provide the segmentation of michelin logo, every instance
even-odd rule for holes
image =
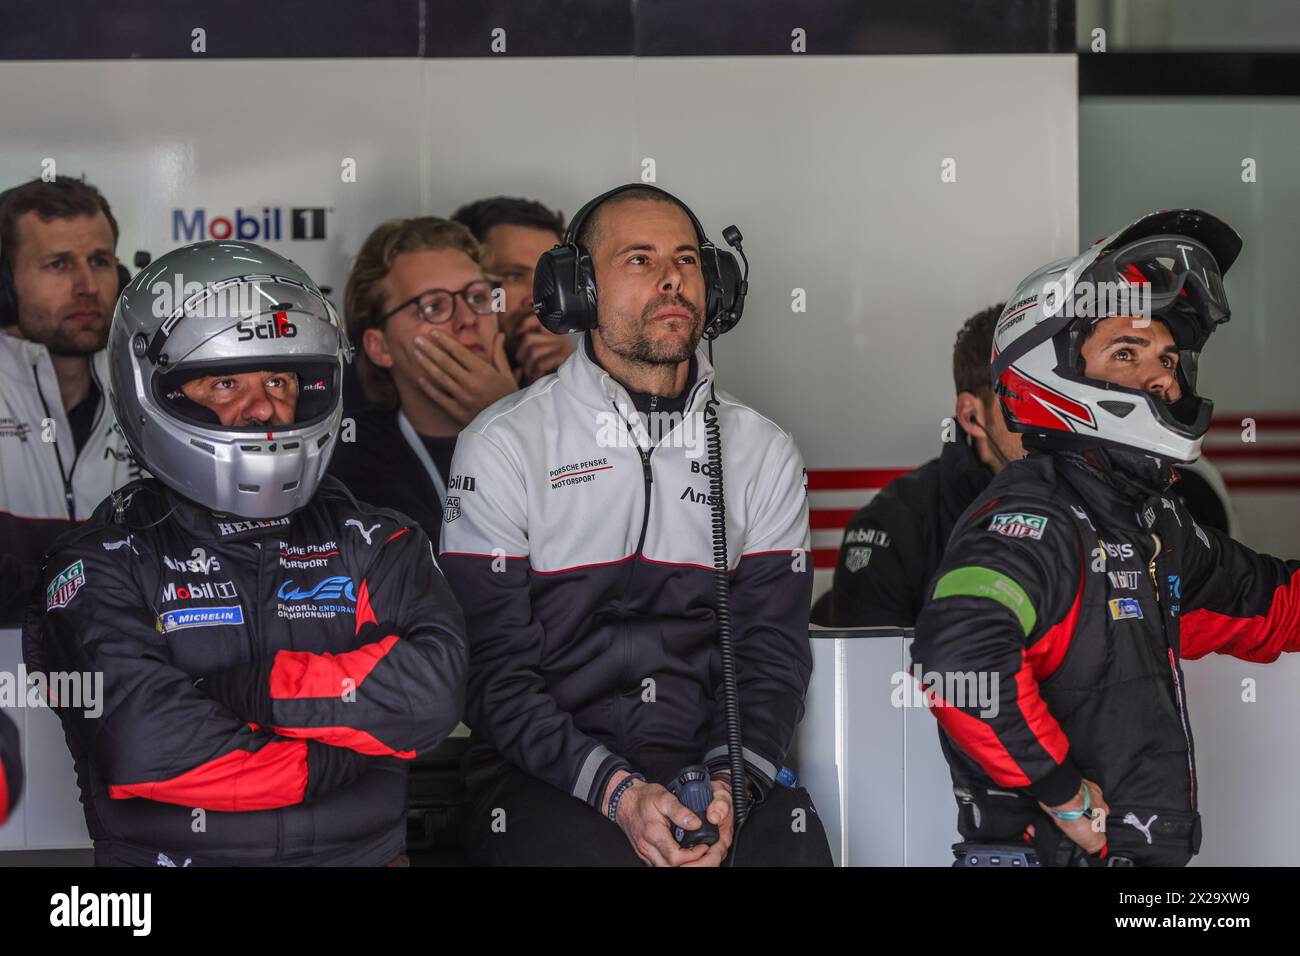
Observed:
[[[227,607],[189,608],[167,611],[158,617],[157,629],[162,633],[168,633],[185,628],[226,625],[242,625],[244,621],[242,606]]]

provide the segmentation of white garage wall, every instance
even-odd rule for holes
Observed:
[[[213,216],[272,207],[305,207],[328,207],[325,241],[266,243],[298,261],[339,299],[349,260],[373,225],[387,216],[450,212],[463,201],[498,193],[531,196],[571,213],[591,195],[640,176],[642,158],[654,158],[659,184],[684,196],[716,239],[730,222],[740,225],[754,271],[744,321],[716,349],[722,384],[793,432],[810,467],[908,467],[938,453],[940,421],[951,412],[950,344],[966,316],[1004,297],[1031,268],[1074,250],[1076,239],[1076,92],[1074,56],[507,59],[501,60],[0,62],[0,87],[25,91],[0,103],[0,184],[31,178],[51,156],[64,176],[84,173],[107,194],[122,225],[122,258],[143,247],[158,256],[172,246],[172,209],[203,207]],[[63,737],[47,722],[24,733],[30,788],[14,822],[0,832],[0,845],[55,846],[84,839]],[[946,811],[952,796],[942,789],[906,797]],[[16,635],[0,641],[0,666],[16,666]],[[340,181],[343,158],[357,160],[357,182]],[[941,183],[941,162],[955,159],[957,182]],[[790,311],[795,288],[806,290],[807,313]]]

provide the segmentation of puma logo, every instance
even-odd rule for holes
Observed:
[[[1122,822],[1131,825],[1144,834],[1148,845],[1152,845],[1152,838],[1149,828],[1158,817],[1158,814],[1153,814],[1144,825],[1133,812],[1127,812]]]
[[[371,537],[372,533],[382,525],[379,522],[367,529],[363,526],[359,520],[355,519],[347,519],[344,526],[354,526],[364,539],[367,545],[372,545]]]

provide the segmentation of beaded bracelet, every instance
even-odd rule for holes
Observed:
[[[625,791],[637,780],[644,782],[646,781],[645,776],[639,773],[631,773],[618,784],[610,798],[609,807],[607,815],[611,822],[617,823],[617,808],[621,798]]]

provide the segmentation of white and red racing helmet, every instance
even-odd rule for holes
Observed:
[[[992,378],[1008,427],[1047,445],[1074,447],[1116,446],[1137,450],[1176,463],[1196,460],[1214,405],[1195,391],[1199,355],[1214,328],[1231,317],[1222,278],[1241,251],[1242,238],[1222,220],[1197,209],[1177,209],[1151,213],[1097,243],[1078,256],[1047,264],[1023,280],[996,323],[992,355]],[[1171,403],[1142,390],[1084,376],[1080,348],[1093,323],[1113,315],[1133,315],[1165,322],[1179,351],[1177,375],[1181,398]]]

